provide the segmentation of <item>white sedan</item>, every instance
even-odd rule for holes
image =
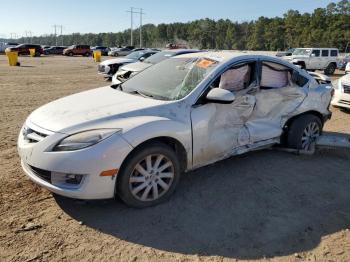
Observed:
[[[69,197],[83,199],[99,199],[112,198],[118,195],[127,204],[134,207],[144,207],[156,204],[166,199],[173,193],[182,173],[220,160],[235,155],[280,144],[307,151],[315,139],[321,134],[324,122],[332,116],[328,109],[331,98],[331,87],[318,82],[305,71],[279,58],[224,52],[204,52],[178,56],[168,59],[145,70],[122,84],[103,87],[69,96],[52,102],[37,109],[29,116],[19,134],[18,149],[24,171],[36,183],[55,193]]]
[[[334,91],[334,96],[333,96],[331,104],[336,107],[338,107],[350,109],[350,74],[346,74],[346,75],[337,80],[333,83]]]

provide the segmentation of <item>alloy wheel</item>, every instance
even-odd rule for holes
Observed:
[[[303,132],[301,140],[302,140],[302,149],[305,150],[311,150],[311,146],[316,140],[320,135],[320,129],[319,125],[315,122],[310,122],[305,128]]]
[[[165,194],[170,188],[175,176],[174,165],[170,159],[165,156],[161,154],[155,154],[153,155],[149,155],[144,158],[136,164],[131,175],[129,179],[129,187],[130,191],[135,198],[141,201],[152,201],[156,200]]]

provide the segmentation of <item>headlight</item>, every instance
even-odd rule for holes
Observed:
[[[53,149],[53,151],[72,151],[82,149],[96,144],[109,137],[115,133],[121,131],[121,129],[95,129],[97,130],[93,130],[85,131],[71,135],[65,138],[58,143]]]

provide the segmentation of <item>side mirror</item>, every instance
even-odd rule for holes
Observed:
[[[315,57],[316,56],[313,52],[311,55],[311,57]]]
[[[206,100],[210,102],[224,104],[228,104],[232,103],[235,99],[235,95],[231,92],[225,89],[219,88],[212,88],[214,89],[210,90],[206,97]]]
[[[145,57],[142,57],[138,60],[142,62],[145,60]]]

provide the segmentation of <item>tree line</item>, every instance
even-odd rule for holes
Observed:
[[[337,3],[331,3],[325,8],[317,8],[311,13],[301,13],[296,10],[290,10],[281,17],[267,18],[269,17],[260,17],[256,20],[248,22],[234,22],[228,19],[213,20],[208,18],[185,23],[155,24],[147,24],[142,27],[143,46],[150,47],[163,47],[168,43],[176,43],[187,44],[190,48],[213,49],[263,50],[284,50],[293,47],[336,47],[343,51],[350,51],[350,0],[342,0]],[[130,30],[123,30],[125,31],[114,33],[100,33],[96,34],[92,33],[85,34],[75,33],[63,36],[64,45],[81,44],[109,46],[130,45]],[[55,45],[56,39],[53,34],[31,38],[33,43]],[[139,46],[139,30],[138,28],[133,31],[134,37],[134,45]],[[61,37],[58,37],[58,44],[61,45]],[[28,39],[22,38],[21,41],[26,41]]]

